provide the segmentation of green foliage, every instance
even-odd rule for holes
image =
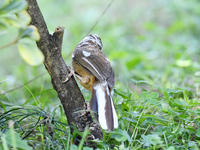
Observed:
[[[25,0],[16,0],[10,1],[6,0],[2,0],[1,3],[2,4],[0,8],[0,32],[4,37],[7,32],[8,35],[7,30],[9,33],[9,29],[13,27],[17,30],[18,30],[18,34],[14,41],[11,42],[6,45],[4,45],[0,46],[0,50],[1,49],[8,47],[12,45],[17,44],[21,57],[30,65],[34,66],[38,65],[42,63],[44,58],[43,57],[42,53],[41,53],[33,42],[33,40],[39,40],[40,37],[36,27],[31,25],[27,25],[30,23],[31,19],[28,13],[26,12],[27,4]],[[26,43],[28,42],[29,44]]]
[[[20,139],[18,135],[18,134],[19,132],[21,138],[23,139],[27,139],[28,140],[31,147],[33,147],[33,146],[38,149],[45,147],[51,148],[54,149],[59,149],[63,148],[64,145],[68,143],[69,145],[69,140],[67,137],[69,136],[70,139],[70,131],[69,129],[65,127],[69,127],[68,124],[59,121],[53,118],[59,118],[58,116],[54,116],[40,108],[31,106],[21,107],[16,107],[16,106],[11,108],[7,111],[1,114],[0,115],[0,120],[1,128],[0,128],[3,134],[5,131],[5,142],[3,142],[3,145],[6,141],[9,147],[13,146],[10,141],[10,130],[8,127],[8,123],[10,120],[14,120],[13,121],[14,128],[17,133],[16,134],[13,130],[13,134],[17,137],[13,138],[18,141],[16,145],[17,146],[24,146],[20,148],[22,148],[26,149],[24,145],[25,141]],[[52,136],[51,132],[52,128],[54,130],[54,134]],[[18,145],[21,141],[23,144]],[[0,136],[3,138],[4,134]],[[53,136],[55,139],[51,140]]]
[[[29,41],[23,41],[21,44],[21,41],[18,45],[19,52],[21,56],[24,60],[25,61],[30,65],[35,66],[40,65],[44,58],[41,52],[42,51],[40,51],[36,48],[36,44],[33,43]]]
[[[39,41],[39,35],[37,31],[36,33],[37,29],[35,26],[31,25],[26,28],[22,29],[23,28],[20,29],[18,37],[22,39],[23,38],[29,38],[37,41],[38,39]]]
[[[119,121],[119,128],[112,132],[104,131],[104,136],[103,140],[91,141],[98,144],[98,150],[111,149],[117,150],[148,149],[164,149],[168,150],[185,149],[200,149],[200,103],[199,99],[200,93],[200,63],[199,27],[200,17],[199,1],[189,1],[185,0],[175,1],[161,1],[157,0],[149,1],[148,0],[138,1],[125,0],[125,1],[115,1],[104,15],[92,32],[98,34],[101,38],[104,46],[103,50],[110,60],[115,72],[116,80],[113,98],[115,102]],[[0,47],[7,47],[0,50],[0,63],[2,68],[0,75],[0,113],[0,122],[1,138],[9,131],[8,124],[9,120],[13,120],[15,133],[18,133],[20,137],[28,142],[28,144],[36,149],[91,149],[83,143],[85,137],[88,133],[87,130],[82,133],[75,128],[72,135],[64,113],[64,112],[56,93],[50,83],[51,80],[48,74],[40,74],[46,71],[43,65],[39,65],[42,61],[43,57],[39,51],[31,47],[36,47],[33,41],[40,39],[36,28],[28,25],[30,21],[30,17],[26,11],[27,6],[25,1],[21,0],[1,0],[0,5]],[[62,55],[66,60],[67,64],[71,64],[71,53],[76,45],[87,33],[104,10],[108,3],[106,0],[98,1],[62,1],[44,0],[38,2],[51,34],[58,25],[65,27],[65,33],[63,41],[63,50]],[[81,87],[81,89],[87,101],[90,101],[91,93]],[[53,139],[48,133],[47,123],[53,128],[54,134]],[[7,141],[1,139],[1,143],[10,148]],[[34,67],[28,65],[18,58],[22,58],[29,64],[34,65]],[[73,145],[73,141],[79,141],[80,145]],[[22,85],[22,88],[9,91]],[[23,85],[33,79],[35,81]],[[82,140],[78,139],[79,136],[83,137]],[[53,14],[48,10],[54,10]],[[15,52],[18,47],[19,52]]]
[[[117,110],[120,110],[119,114],[122,116],[120,120],[120,130],[125,131],[131,138],[131,142],[129,139],[125,145],[129,149],[152,149],[160,149],[158,148],[167,149],[180,149],[191,148],[198,149],[200,145],[198,143],[199,138],[198,133],[200,108],[196,107],[200,104],[198,99],[194,98],[189,100],[187,94],[185,94],[188,88],[179,88],[175,90],[172,89],[160,90],[153,88],[153,85],[151,87],[159,92],[145,91],[141,92],[140,99],[134,99],[135,96],[131,96],[130,101],[126,102],[126,98],[122,103],[127,106],[119,105],[117,106]],[[118,133],[116,137],[116,132],[119,132],[119,129],[114,131],[111,136],[113,138],[118,142],[124,142],[128,139]],[[125,98],[128,96],[116,93],[121,97]]]
[[[27,141],[23,140],[20,138],[19,134],[14,131],[13,128],[9,128],[11,129],[7,130],[6,134],[3,134],[1,137],[3,148],[4,150],[8,149],[8,145],[6,144],[10,143],[8,144],[13,147],[14,150],[17,150],[15,149],[19,148],[27,150],[32,150],[32,148],[31,147],[27,145]]]

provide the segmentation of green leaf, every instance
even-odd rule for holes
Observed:
[[[196,140],[196,141],[200,147],[200,141]]]
[[[113,138],[117,141],[119,142],[123,142],[127,140],[127,138],[125,136],[117,134],[113,134],[112,133],[111,138]]]
[[[6,24],[19,28],[20,26],[18,19],[14,14],[7,14],[3,16],[2,19],[4,19],[4,23],[8,23]]]
[[[71,145],[70,148],[70,150],[78,150],[78,147],[75,145]]]
[[[31,19],[30,15],[28,14],[26,10],[24,10],[16,14],[9,13],[7,14],[1,15],[1,19],[0,17],[1,21],[0,22],[4,22],[2,23],[13,26],[17,28],[23,28],[21,32],[26,29],[28,24],[30,23]]]
[[[193,150],[198,150],[196,143],[193,141],[189,141],[188,143],[188,147],[195,149]]]
[[[162,134],[167,132],[168,128],[169,127],[163,126],[157,126],[156,128],[155,126],[155,131],[154,132],[158,135],[162,135]]]
[[[114,133],[110,136],[120,142],[128,140],[130,144],[132,141],[132,140],[127,132],[127,131],[119,129],[115,130],[115,132],[112,132]]]
[[[197,135],[199,138],[200,136],[200,126],[197,130],[196,136]]]
[[[166,91],[169,93],[171,93],[175,94],[180,92],[180,90],[176,90],[168,88],[167,89]]]
[[[14,141],[15,142],[17,148],[21,148],[27,150],[31,150],[33,149],[29,146],[28,145],[26,140],[22,140],[19,135],[19,134],[14,131],[13,129],[9,129],[6,133],[6,135],[5,133],[7,144],[8,142],[11,146],[15,146],[13,144],[13,139]]]
[[[4,150],[9,150],[7,142],[5,135],[4,133],[1,137],[2,145]]]
[[[130,143],[132,143],[132,140],[129,135],[127,131],[125,130],[121,130],[121,135],[125,136],[129,142]]]
[[[185,101],[181,101],[178,99],[174,99],[174,102],[178,105],[182,107],[184,106],[188,106],[188,105]]]
[[[153,98],[158,98],[159,97],[159,93],[157,92],[152,92],[150,97]]]
[[[21,27],[25,27],[26,26],[30,23],[31,19],[31,18],[27,11],[25,10],[22,11],[17,14],[18,19],[18,23],[19,23]]]
[[[0,9],[4,7],[6,4],[7,6],[10,1],[11,0],[0,0]]]
[[[153,104],[158,104],[158,100],[153,98],[151,98],[147,100],[149,101],[149,102]]]
[[[28,63],[30,65],[35,66],[39,65],[43,62],[44,58],[44,57],[40,50],[37,49],[39,48],[35,47],[37,46],[29,43],[18,43],[18,46],[19,52],[24,61]]]
[[[27,7],[27,4],[25,0],[20,0],[22,1],[17,0],[13,0],[0,10],[0,13],[15,13],[19,12],[23,10]]]
[[[185,91],[189,88],[185,87],[178,87],[176,88],[182,91]]]
[[[0,31],[5,31],[7,29],[7,25],[2,21],[0,19]]]
[[[148,124],[154,125],[158,125],[157,124],[153,118],[146,118],[145,122]],[[143,124],[143,123],[142,122],[142,124]]]
[[[143,137],[142,141],[144,142],[144,146],[149,146],[153,145],[162,144],[163,142],[160,137],[156,134],[150,134],[148,135],[142,135],[142,139]]]
[[[21,38],[30,38],[37,41],[40,39],[40,36],[36,27],[32,25],[28,26],[27,28],[23,29],[21,27],[18,37]]]
[[[173,146],[171,146],[166,149],[168,150],[175,150],[175,147]]]
[[[131,81],[137,84],[144,83],[149,84],[149,82],[144,80],[139,80],[131,79]]]
[[[142,99],[143,99],[147,100],[149,97],[149,93],[145,91],[144,90],[141,94]]]
[[[5,113],[6,111],[6,106],[1,102],[0,101],[0,105],[3,107],[4,111]]]
[[[116,89],[113,89],[115,93],[119,95],[123,98],[129,100],[131,99],[127,96],[121,93]]]
[[[164,97],[168,99],[170,98],[169,95],[169,93],[165,91],[166,92],[163,92]]]
[[[129,109],[129,104],[127,103],[122,103],[121,105],[123,109],[124,110],[128,111]]]
[[[137,123],[137,120],[124,117],[121,118],[124,119],[128,121]]]

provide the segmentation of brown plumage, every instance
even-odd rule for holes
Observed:
[[[91,34],[87,36],[76,46],[76,47],[73,52],[72,57],[72,65],[76,75],[77,79],[81,85],[92,92],[92,96],[90,102],[90,106],[93,111],[97,113],[95,114],[94,115],[95,119],[99,121],[103,129],[113,130],[113,129],[118,127],[116,111],[114,105],[110,92],[113,88],[115,83],[115,75],[108,58],[107,57],[102,51],[102,47],[103,47],[101,40],[96,34]]]

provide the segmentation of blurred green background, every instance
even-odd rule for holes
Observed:
[[[71,53],[82,38],[86,36],[96,22],[100,20],[91,33],[98,34],[101,38],[104,46],[103,50],[110,60],[114,69],[116,76],[116,83],[115,88],[125,93],[130,88],[134,90],[135,84],[131,79],[147,81],[152,84],[157,85],[165,89],[185,86],[188,87],[188,91],[199,95],[200,67],[199,59],[200,51],[200,46],[199,42],[200,36],[200,2],[196,0],[189,1],[185,0],[180,0],[176,1],[172,0],[163,1],[159,0],[128,0],[120,1],[114,0],[101,19],[100,17],[110,2],[105,0],[97,1],[83,0],[39,0],[38,3],[50,32],[52,34],[57,26],[64,26],[65,30],[63,42],[63,49],[62,53],[67,64],[71,66]],[[40,103],[40,107],[48,109],[60,104],[57,94],[52,88],[50,76],[46,71],[43,64],[36,66],[31,66],[22,60],[16,45],[0,50],[0,62],[1,66],[0,75],[0,82],[6,79],[9,79],[0,85],[1,93],[7,93],[0,96],[0,101],[8,105],[20,105],[26,103],[31,105],[35,105],[33,94]],[[17,31],[13,28],[9,28],[6,34],[0,33],[0,46],[7,44],[14,40],[17,35]],[[37,77],[40,76],[36,80],[25,85],[21,88],[8,92],[11,90]],[[90,100],[90,93],[84,89],[81,88],[87,100]],[[148,86],[141,86],[141,88],[148,90]]]

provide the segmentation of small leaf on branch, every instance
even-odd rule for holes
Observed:
[[[24,61],[28,63],[30,65],[35,66],[39,65],[43,62],[44,58],[44,57],[40,50],[38,50],[37,46],[34,44],[22,42],[21,41],[18,45],[19,52]]]
[[[31,19],[31,18],[26,10],[24,10],[16,14],[18,18],[18,21],[21,26],[26,26],[30,23]]]
[[[5,31],[7,28],[6,24],[0,20],[0,31]]]
[[[2,2],[0,2],[0,4],[3,3],[4,7],[0,7],[0,14],[10,13],[13,12],[11,13],[16,13],[21,11],[25,9],[27,6],[27,4],[25,0],[14,0],[9,3],[7,3],[9,2],[5,0]]]
[[[4,6],[9,5],[7,4],[11,1],[9,0],[1,0],[0,3],[0,8],[1,10]]]
[[[26,28],[25,29],[21,28],[18,36],[20,38],[28,38],[38,41],[40,38],[38,31],[36,27],[32,25],[31,25]]]

